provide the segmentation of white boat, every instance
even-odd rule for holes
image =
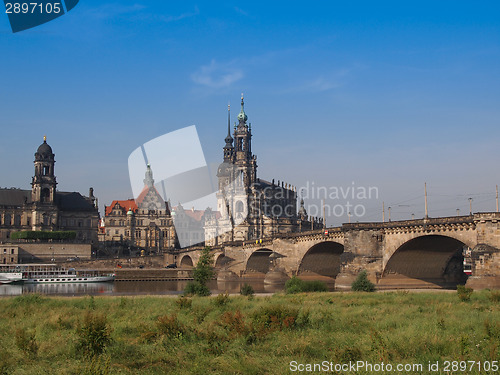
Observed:
[[[86,283],[109,282],[114,281],[116,275],[112,274],[103,274],[96,270],[77,270],[73,268],[67,269],[61,268],[54,264],[18,264],[17,268],[21,274],[21,282],[28,284],[55,283]]]
[[[22,274],[21,270],[16,266],[18,265],[0,265],[0,284],[8,284],[12,283],[19,282],[22,280]]]

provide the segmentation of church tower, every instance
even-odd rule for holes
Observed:
[[[223,149],[224,157],[224,162],[227,163],[233,163],[234,161],[234,155],[233,138],[231,137],[230,130],[230,106],[228,103],[228,120],[227,135],[225,139],[226,144],[225,145]]]
[[[44,138],[44,142],[39,146],[35,155],[35,162],[34,160],[35,172],[32,181],[32,202],[38,204],[46,204],[55,205],[56,186],[57,185],[56,178],[54,174],[54,165],[55,163],[54,154],[51,147],[47,144],[45,135]]]
[[[251,130],[251,124],[247,123],[248,118],[244,110],[244,98],[242,93],[241,100],[241,110],[237,117],[238,119],[238,124],[235,128],[234,135],[234,148],[235,158],[234,162],[237,171],[241,173],[243,179],[243,183],[246,189],[249,189],[252,184],[256,182],[256,157],[252,154],[251,147],[251,139],[252,135]]]

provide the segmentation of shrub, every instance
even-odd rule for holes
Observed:
[[[22,239],[31,240],[74,240],[76,237],[76,231],[20,231],[18,232],[13,232],[10,237],[14,240]]]
[[[202,285],[194,281],[189,281],[186,285],[184,292],[185,295],[190,296],[196,295],[201,296],[207,296],[211,295],[210,289],[205,285]]]
[[[193,271],[193,282],[189,282],[186,286],[185,290],[185,294],[190,295],[209,296],[211,293],[209,289],[206,284],[215,276],[215,272],[212,265],[213,261],[213,257],[210,253],[210,247],[205,247],[196,266]]]
[[[236,310],[235,312],[229,311],[225,312],[222,316],[218,324],[226,329],[233,338],[239,335],[246,335],[249,331],[249,329],[245,323],[244,317],[240,310]]]
[[[16,346],[27,355],[32,357],[36,357],[38,352],[38,345],[36,339],[36,332],[34,331],[30,332],[25,329],[21,328],[16,330],[15,334],[15,338]]]
[[[297,320],[299,316],[299,309],[292,307],[288,307],[280,305],[270,305],[262,308],[253,314],[252,320],[255,326],[261,335],[274,331],[280,331],[285,329],[289,329],[297,327]]]
[[[226,294],[219,294],[214,300],[215,305],[218,306],[222,306],[226,305],[229,301],[229,296],[226,292]]]
[[[465,302],[470,301],[471,296],[473,292],[473,290],[472,288],[468,288],[463,285],[457,285],[457,294],[460,300]]]
[[[328,290],[326,284],[323,282],[315,280],[316,281],[305,281],[298,278],[294,276],[285,283],[285,290],[287,294],[291,294],[303,292],[325,292]]]
[[[110,375],[110,357],[106,355],[104,359],[102,356],[93,356],[90,360],[85,362],[84,368],[81,371],[80,375]]]
[[[489,297],[490,301],[495,302],[500,302],[500,291],[491,291]]]
[[[246,283],[240,288],[240,293],[241,295],[250,297],[250,298],[254,296],[254,290],[252,286]]]
[[[93,313],[89,311],[86,314],[82,323],[77,326],[77,335],[79,336],[78,347],[83,353],[86,356],[92,357],[97,356],[104,352],[106,346],[112,342],[111,337],[111,330],[107,323],[107,320],[106,316]]]
[[[176,314],[175,313],[171,315],[166,315],[158,317],[156,322],[158,330],[160,335],[164,335],[171,338],[178,338],[182,337],[186,330],[184,326],[179,322]]]
[[[351,288],[354,291],[375,292],[375,286],[372,282],[368,280],[366,270],[362,270],[358,275],[355,281],[352,283]]]
[[[180,296],[176,301],[177,306],[182,309],[190,309],[192,305],[192,300],[183,296]]]

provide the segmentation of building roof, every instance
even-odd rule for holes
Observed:
[[[0,206],[21,206],[27,203],[31,203],[31,190],[23,190],[15,188],[0,188]]]
[[[88,197],[83,196],[77,192],[56,192],[56,204],[59,209],[63,211],[92,211],[96,210],[92,200]]]
[[[83,196],[77,192],[64,192],[56,191],[56,204],[59,209],[63,211],[91,211],[95,210],[92,200],[88,197]],[[0,206],[15,206],[20,207],[26,204],[32,203],[31,196],[31,190],[25,190],[13,188],[0,189]]]
[[[135,200],[133,199],[130,199],[126,200],[114,200],[111,204],[110,206],[106,206],[105,209],[105,216],[106,216],[110,215],[116,204],[119,204],[125,212],[127,212],[132,209],[133,213],[137,211],[138,207]]]
[[[137,198],[136,201],[137,205],[140,205],[143,201],[150,191],[151,189],[152,191],[152,192],[163,200],[158,192],[154,186],[152,187],[144,186],[143,190],[141,192]]]
[[[52,148],[47,143],[45,138],[44,141],[38,148],[37,151],[38,154],[46,156],[51,156],[53,153]]]

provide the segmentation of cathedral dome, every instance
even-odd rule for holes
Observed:
[[[232,165],[232,164],[224,162],[220,164],[217,171],[217,176],[220,177],[226,177],[231,175]]]
[[[238,117],[237,115],[238,120],[243,120],[245,122],[247,121],[248,117],[244,111],[242,110],[238,115]]]
[[[48,145],[46,141],[46,137],[44,137],[44,141],[38,148],[36,154],[35,152],[35,156],[39,156],[45,159],[46,158],[51,158],[49,157],[53,156],[53,152],[52,148]]]

